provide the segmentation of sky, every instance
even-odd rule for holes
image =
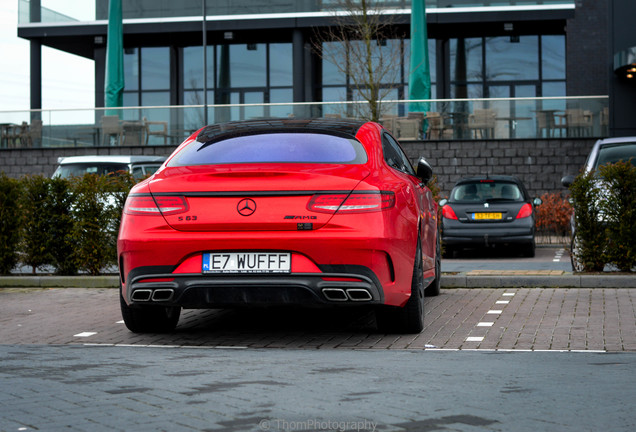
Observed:
[[[42,46],[42,109],[91,108],[95,106],[94,95],[94,61]],[[0,0],[0,111],[13,110],[25,110],[30,108],[30,45],[28,40],[17,37],[18,11],[19,0]],[[82,20],[92,20],[94,15],[94,0],[42,0],[42,6]]]

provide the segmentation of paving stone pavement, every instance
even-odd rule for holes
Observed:
[[[168,334],[132,334],[121,321],[117,289],[6,289],[0,289],[0,344],[40,344],[161,345],[223,347],[323,349],[495,350],[636,351],[636,289],[575,288],[444,289],[440,296],[426,299],[425,329],[418,335],[383,334],[376,329],[374,313],[364,309],[313,310],[281,309],[220,310],[184,310],[176,331]]]

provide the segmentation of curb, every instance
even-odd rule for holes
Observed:
[[[480,276],[466,275],[464,272],[456,275],[443,275],[441,282],[442,288],[518,288],[522,287],[527,288],[636,288],[636,275],[576,275],[569,273],[559,276],[524,275],[506,276],[498,275]]]
[[[459,288],[597,288],[636,288],[636,275],[576,275],[569,273],[557,276],[527,275],[497,275],[477,276],[461,273],[457,274],[442,274],[441,287],[446,289]],[[6,276],[0,277],[0,288],[119,288],[119,282],[118,275],[110,276]]]
[[[4,276],[0,278],[0,288],[93,288],[119,288],[119,280],[118,276]]]

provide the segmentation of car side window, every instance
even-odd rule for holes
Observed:
[[[402,150],[396,140],[385,132],[382,137],[382,143],[384,158],[388,165],[396,169],[404,172],[415,177],[415,172],[408,158]]]

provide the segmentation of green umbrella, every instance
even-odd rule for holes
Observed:
[[[123,107],[124,74],[123,53],[123,31],[122,8],[122,0],[109,0],[109,15],[107,38],[106,69],[105,80],[105,107]],[[106,110],[106,115],[119,115],[122,110]]]
[[[412,0],[411,22],[410,35],[411,39],[410,60],[409,87],[409,100],[431,99],[431,93],[430,70],[428,52],[428,43],[425,6],[425,0]],[[425,102],[412,102],[409,106],[409,111],[416,112],[425,112],[429,110],[429,103]]]

